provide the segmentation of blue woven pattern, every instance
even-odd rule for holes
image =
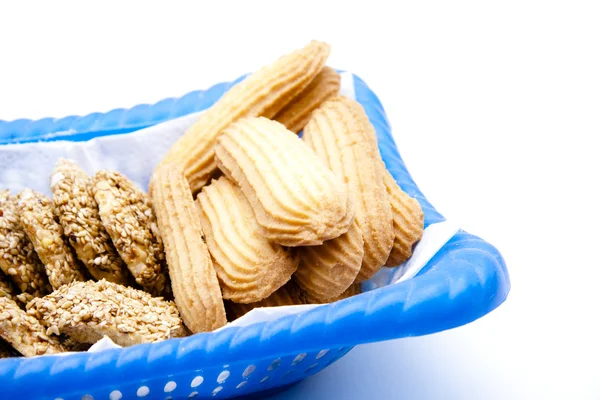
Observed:
[[[95,399],[108,399],[111,394],[127,399],[146,394],[146,398],[184,398],[197,393],[198,398],[221,398],[266,391],[298,381],[321,370],[342,356],[353,346],[357,344],[432,333],[462,325],[483,316],[503,302],[508,293],[510,285],[504,261],[498,251],[491,245],[474,235],[461,231],[450,240],[415,278],[308,311],[304,313],[245,327],[234,327],[150,345],[144,345],[92,354],[82,353],[67,357],[51,356],[28,359],[10,359],[0,361],[0,385],[4,398],[79,399],[88,394]],[[356,98],[365,108],[376,129],[381,153],[388,168],[404,190],[419,200],[424,210],[426,225],[442,221],[443,217],[430,205],[412,180],[395,146],[385,114],[379,101],[362,80],[355,78]],[[229,85],[225,85],[212,87],[224,91]],[[138,121],[141,127],[151,120]],[[214,99],[223,93],[215,92]]]

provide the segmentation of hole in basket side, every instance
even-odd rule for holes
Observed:
[[[268,368],[268,371],[272,371],[279,367],[281,364],[281,358],[278,358],[274,360]]]
[[[250,364],[244,371],[242,375],[243,378],[247,378],[249,376],[255,371],[256,367],[255,365]]]
[[[195,388],[202,384],[204,380],[203,376],[199,375],[192,380],[190,386],[193,388]]]
[[[142,386],[137,390],[136,394],[139,398],[147,396],[150,392],[150,389],[146,386]]]
[[[118,390],[113,390],[109,395],[109,400],[121,400],[123,396],[121,392]]]
[[[328,349],[324,349],[320,351],[319,351],[315,358],[316,360],[317,358],[317,360],[321,358],[327,354],[328,354],[329,350]]]
[[[239,383],[236,387],[236,389],[240,389],[244,387],[248,382],[249,381],[243,381]]]
[[[221,372],[217,378],[217,383],[222,384],[225,382],[230,375],[230,371],[226,370],[225,370]]]
[[[164,391],[165,393],[169,393],[176,389],[177,385],[177,383],[173,381],[169,381],[164,387]]]
[[[293,367],[294,366],[300,363],[304,360],[307,355],[307,353],[301,353],[297,355],[292,362]]]
[[[311,365],[303,372],[306,374],[313,372],[314,372],[314,369],[319,365],[316,363]]]

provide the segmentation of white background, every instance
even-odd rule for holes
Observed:
[[[409,5],[371,0],[355,4],[348,2],[221,2],[217,4],[166,2],[159,6],[146,2],[17,4],[0,6],[0,119],[55,117],[101,111],[178,96],[251,71],[316,37],[334,46],[329,65],[357,73],[376,91],[387,111],[398,146],[414,178],[431,202],[446,216],[461,221],[464,228],[495,244],[506,258],[513,285],[507,302],[489,315],[467,326],[430,336],[361,346],[337,363],[278,398],[303,399],[358,398],[445,399],[600,399],[600,297],[599,224],[600,146],[600,11],[593,1],[413,2]]]

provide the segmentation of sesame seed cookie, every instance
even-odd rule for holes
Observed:
[[[17,207],[23,228],[32,243],[37,254],[44,264],[50,283],[54,289],[74,281],[84,281],[83,266],[79,263],[73,250],[64,237],[62,226],[55,220],[54,207],[52,201],[44,195],[26,188],[17,197]]]
[[[27,357],[48,354],[57,354],[65,351],[64,347],[61,345],[56,337],[47,335],[46,330],[37,319],[29,315],[24,311],[13,301],[4,297],[0,297],[0,337],[4,339],[23,355]]]
[[[56,164],[51,176],[51,187],[53,194],[53,201],[66,237],[80,259],[95,279],[105,279],[112,282],[123,284],[129,283],[131,279],[123,261],[118,254],[108,234],[102,224],[97,204],[92,193],[90,177],[73,161],[61,159]]]
[[[151,206],[150,198],[125,176],[117,172],[101,170],[97,172],[93,179],[92,191],[99,208],[99,214],[103,224],[119,254],[126,264],[138,284],[151,294],[159,296],[164,294],[166,290],[170,288],[162,239],[159,234],[155,216]]]
[[[43,265],[39,259],[20,222],[16,207],[16,202],[8,190],[0,191],[0,268],[22,292],[17,298],[25,303],[34,297],[39,297],[52,291]]]
[[[107,280],[78,282],[63,286],[44,298],[35,299],[27,305],[28,314],[40,320],[47,328],[47,334],[65,334],[79,343],[95,343],[105,335],[121,346],[129,346],[137,344],[155,342],[185,335],[181,319],[174,303],[152,296],[146,292],[106,281]]]

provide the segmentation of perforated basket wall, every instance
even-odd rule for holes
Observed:
[[[474,235],[460,231],[438,252],[415,278],[281,319],[158,343],[95,353],[0,360],[0,399],[62,399],[66,400],[139,399],[225,398],[255,393],[260,398],[274,390],[285,387],[318,372],[343,356],[356,344],[427,334],[463,325],[488,313],[504,301],[510,286],[504,260],[495,247]],[[123,134],[210,107],[233,83],[221,83],[205,91],[196,91],[177,99],[166,99],[154,105],[144,105],[85,116],[57,119],[0,121],[0,144],[44,140],[86,140],[100,135]],[[377,132],[380,151],[387,167],[403,189],[420,202],[425,214],[425,226],[445,220],[426,199],[413,181],[396,148],[384,110],[376,96],[361,79],[354,77],[355,97],[364,107]]]

